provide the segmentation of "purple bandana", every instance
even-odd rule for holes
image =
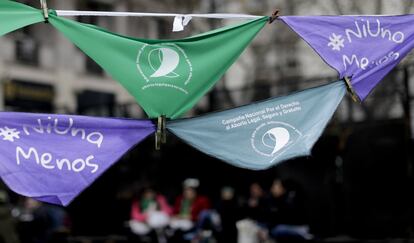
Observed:
[[[339,72],[340,78],[347,77],[352,77],[351,82],[354,89],[361,100],[364,100],[371,91],[381,80],[390,71],[409,53],[414,46],[414,15],[402,15],[400,16],[306,16],[302,17],[298,16],[285,16],[279,17],[304,39],[322,58],[327,63]]]
[[[155,131],[155,127],[150,121],[106,118],[99,118],[71,115],[33,114],[27,113],[0,112],[0,176],[7,185],[15,192],[42,201],[66,206],[81,192],[104,172],[132,147]]]

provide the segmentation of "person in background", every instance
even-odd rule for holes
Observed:
[[[297,242],[310,240],[314,237],[309,232],[309,227],[306,222],[306,212],[303,192],[300,188],[298,184],[291,180],[285,180],[275,179],[270,189],[270,195],[267,201],[266,211],[267,221],[271,237],[275,238],[278,242],[282,242],[286,241],[291,242]]]
[[[250,185],[249,192],[250,192],[249,197],[246,202],[244,206],[245,213],[245,217],[253,220],[259,223],[263,221],[263,208],[265,200],[265,195],[264,191],[262,187],[259,183],[255,182]]]
[[[197,190],[199,186],[199,179],[189,178],[183,182],[183,191],[182,195],[178,196],[175,202],[174,207],[174,216],[170,226],[174,229],[177,229],[187,231],[194,227],[202,211],[210,208],[210,202],[208,198],[204,196],[198,194]]]
[[[249,196],[243,204],[242,208],[243,214],[243,219],[238,221],[236,225],[238,232],[238,243],[251,242],[258,242],[267,239],[268,232],[267,231],[267,227],[265,223],[265,194],[263,189],[261,185],[257,182],[253,182],[249,188]]]
[[[55,233],[59,234],[63,230],[68,231],[66,223],[67,223],[67,215],[63,208],[57,206],[44,203],[31,198],[23,198],[22,208],[14,210],[14,216],[19,219],[18,230],[19,228],[19,234],[23,243],[41,243],[55,241]]]
[[[165,242],[165,238],[162,233],[162,231],[169,223],[170,217],[172,213],[172,210],[164,196],[156,192],[153,188],[149,187],[144,187],[139,194],[133,201],[131,207],[131,219],[129,223],[130,228],[133,233],[139,236],[146,236],[150,234],[150,233],[154,233],[157,238],[158,242]]]
[[[170,226],[174,231],[174,239],[177,241],[183,237],[188,239],[196,236],[198,232],[205,224],[208,221],[209,217],[208,209],[210,209],[210,200],[206,197],[198,194],[197,190],[200,184],[199,179],[189,178],[183,181],[183,191],[182,195],[178,196],[175,202],[174,207],[174,215],[171,221]]]
[[[16,228],[16,223],[11,213],[11,208],[9,204],[9,201],[8,196],[6,192],[2,190],[0,190],[0,243],[19,243],[19,239],[17,235]]]
[[[68,214],[63,207],[57,205],[49,204],[43,204],[44,209],[46,212],[48,219],[48,225],[49,243],[66,243],[65,239],[70,235],[71,231],[70,227],[71,225],[70,218]]]
[[[240,208],[236,198],[235,197],[235,193],[233,187],[222,187],[221,192],[220,199],[217,206],[217,211],[220,216],[221,222],[221,230],[218,236],[218,242],[220,243],[237,242],[237,232],[236,223],[240,218]]]

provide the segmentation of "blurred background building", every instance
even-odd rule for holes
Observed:
[[[95,221],[102,217],[101,213],[110,218],[119,218],[122,199],[128,198],[126,191],[134,183],[145,180],[152,180],[163,190],[172,195],[180,189],[168,188],[174,183],[180,185],[181,180],[187,176],[199,177],[209,187],[204,190],[213,195],[222,184],[234,185],[241,192],[251,181],[260,180],[266,185],[276,176],[296,178],[307,191],[310,223],[314,233],[322,235],[352,234],[361,237],[411,237],[413,230],[413,132],[414,125],[412,99],[414,91],[414,58],[410,54],[392,73],[388,75],[363,104],[353,103],[349,97],[345,98],[329,127],[314,149],[313,156],[290,161],[265,172],[252,172],[232,167],[195,151],[170,135],[168,144],[160,152],[154,151],[151,139],[130,153],[91,188],[86,191],[69,209],[72,213],[75,227],[82,233],[82,226],[91,223],[80,213],[87,208]],[[128,93],[96,64],[48,24],[36,24],[12,33],[0,38],[0,110],[79,114],[144,118],[145,114]],[[210,93],[187,115],[192,116],[221,109],[225,109],[280,95],[286,95],[292,92],[336,80],[337,75],[310,47],[285,25],[277,21],[263,30]],[[122,0],[48,0],[49,8],[64,10],[128,11],[143,12],[204,13],[242,13],[260,15],[270,15],[275,8],[280,9],[281,15],[400,14],[413,13],[414,0],[372,0],[368,1],[348,0],[259,0],[255,1],[239,0],[162,0],[144,1]],[[225,21],[198,19],[193,19],[184,32],[171,33],[173,18],[80,17],[78,21],[94,24],[125,35],[143,38],[179,38],[214,29],[229,23]],[[38,1],[20,1],[35,7],[39,6]],[[212,180],[211,173],[219,174]],[[116,199],[118,204],[109,204]]]
[[[16,31],[0,39],[0,73],[2,82],[3,96],[0,100],[0,107],[10,110],[33,110],[49,112],[74,113],[95,113],[99,115],[126,115],[136,117],[145,116],[132,98],[120,85],[109,77],[101,68],[47,24],[38,24]],[[279,22],[266,27],[209,95],[200,102],[195,112],[206,111],[233,107],[272,96],[285,94],[336,79],[336,73],[324,63],[311,48],[286,26]],[[354,1],[323,0],[305,1],[301,0],[221,1],[214,0],[192,1],[152,1],[144,3],[137,1],[120,0],[62,1],[53,0],[49,2],[50,8],[107,11],[171,12],[182,13],[205,13],[214,12],[268,15],[276,8],[280,9],[282,15],[315,15],[362,14],[400,14],[409,13],[412,8],[412,1],[400,0],[389,1],[375,0],[362,2]],[[224,21],[199,19],[194,19],[183,33],[171,33],[173,18],[78,17],[79,21],[98,25],[120,34],[144,38],[178,38],[210,30],[228,24]],[[368,100],[363,106],[346,104],[342,106],[340,118],[360,121],[372,117],[402,117],[403,109],[395,101],[396,97],[385,92],[395,93],[396,85],[385,81],[373,95],[386,96],[381,105],[387,108],[387,112],[364,109],[372,104]],[[35,0],[22,2],[36,7],[39,3]],[[406,60],[401,66],[408,66],[411,62]]]

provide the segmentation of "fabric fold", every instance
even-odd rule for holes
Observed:
[[[101,175],[131,148],[142,141],[149,135],[155,132],[155,127],[150,120],[136,120],[112,118],[102,118],[72,115],[37,114],[33,113],[0,112],[0,176],[10,189],[19,194],[47,202],[66,206],[80,193]]]
[[[314,144],[318,139],[341,101],[346,91],[344,81],[338,81],[333,83],[299,92],[283,97],[274,98],[264,101],[229,110],[213,113],[195,118],[171,121],[167,123],[167,129],[190,145],[207,154],[239,167],[255,170],[266,169],[282,161],[301,156],[309,155]]]

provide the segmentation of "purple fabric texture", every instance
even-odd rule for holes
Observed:
[[[347,77],[352,77],[351,82],[355,91],[361,100],[364,100],[371,91],[411,50],[414,46],[414,15],[403,15],[399,16],[285,16],[279,18],[297,33],[317,52],[326,63],[338,71],[340,78]]]
[[[0,177],[16,193],[42,201],[66,206],[81,192],[118,160],[128,150],[154,132],[155,128],[151,121],[108,118],[99,118],[71,115],[61,115],[7,112],[0,112]]]

